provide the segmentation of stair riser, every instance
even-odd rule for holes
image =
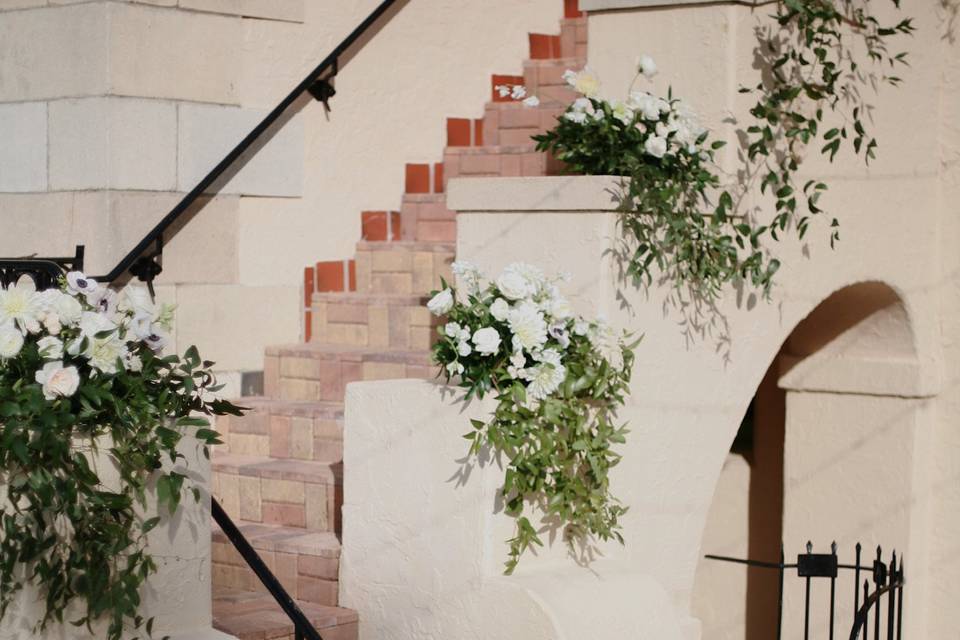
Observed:
[[[494,104],[490,104],[484,114],[484,138],[491,145],[532,144],[530,136],[548,131],[555,126],[556,120],[565,110],[561,107],[553,107],[533,108],[523,107],[503,109]],[[523,133],[516,133],[519,129]]]
[[[511,176],[546,176],[550,170],[550,164],[546,155],[530,151],[526,153],[504,153],[477,155],[473,155],[449,153],[445,154],[445,163],[448,177]],[[527,139],[527,144],[532,143]]]
[[[339,517],[342,500],[342,487],[323,483],[244,475],[214,469],[212,473],[213,492],[226,511],[245,521],[304,528],[314,531],[339,531],[340,526]]]
[[[560,49],[561,57],[568,58],[576,58],[587,59],[587,24],[585,18],[563,20],[561,23],[560,44]]]
[[[259,555],[284,588],[295,599],[335,607],[338,599],[339,558],[327,558],[275,551],[258,550]],[[212,581],[215,588],[229,588],[247,591],[266,592],[265,587],[230,543],[215,540],[212,544]]]
[[[435,328],[436,320],[420,302],[414,305],[357,304],[325,302],[315,299],[312,309],[312,341],[330,345],[409,350],[429,349],[434,341],[436,334]]]
[[[222,417],[217,419],[216,428],[221,434],[224,445],[219,445],[217,450],[242,455],[265,456],[284,459],[329,461],[341,460],[343,452],[342,436],[343,430],[342,418],[273,414],[254,411],[242,418],[234,417]]]
[[[423,294],[440,287],[441,277],[450,283],[453,277],[449,268],[455,257],[452,252],[398,250],[394,251],[370,251],[358,250],[356,256],[358,292],[389,294]]]
[[[280,367],[282,372],[278,378],[273,394],[288,401],[327,401],[343,399],[346,385],[353,381],[405,378],[432,378],[437,374],[432,365],[382,361],[350,362],[340,362],[334,359],[324,360],[312,360],[305,358],[282,358]]]

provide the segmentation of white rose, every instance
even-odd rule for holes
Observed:
[[[36,372],[35,377],[36,382],[42,385],[44,395],[47,400],[53,400],[59,397],[69,397],[75,394],[78,388],[80,380],[77,368],[72,366],[64,368],[62,362],[51,362],[44,365],[43,369]]]
[[[59,338],[52,336],[48,336],[38,340],[38,347],[42,356],[46,360],[60,360],[63,358],[64,350],[63,342]]]
[[[8,359],[17,356],[20,352],[24,344],[24,337],[17,328],[11,323],[0,323],[0,359]]]
[[[76,326],[82,317],[83,309],[79,301],[72,296],[61,294],[55,299],[54,308],[61,324],[69,327]]]
[[[512,271],[505,271],[496,281],[497,286],[502,294],[507,298],[514,300],[519,300],[528,297],[535,292],[527,280],[519,273]]]
[[[468,342],[464,341],[458,344],[458,355],[461,357],[466,357],[472,354],[472,348]]]
[[[433,314],[438,316],[446,314],[452,309],[454,302],[452,291],[448,288],[436,294],[427,304],[428,310]]]
[[[478,353],[482,355],[492,355],[498,351],[501,341],[500,336],[496,329],[490,327],[486,327],[477,330],[472,337],[473,343]]]
[[[650,136],[645,143],[644,148],[647,153],[657,158],[661,158],[666,154],[667,148],[667,143],[666,139],[658,136]]]
[[[448,322],[444,327],[444,331],[446,336],[453,338],[457,337],[459,335],[461,328],[459,324],[455,322]]]
[[[505,321],[509,313],[510,309],[509,304],[502,298],[497,298],[490,307],[491,315],[497,320],[501,322]]]
[[[644,75],[645,77],[650,78],[654,77],[658,71],[656,63],[651,56],[644,54],[638,58],[637,68],[638,72]]]

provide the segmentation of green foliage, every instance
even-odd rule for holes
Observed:
[[[239,414],[239,410],[225,401],[205,399],[219,390],[210,369],[212,363],[202,361],[193,347],[182,357],[156,355],[145,343],[129,343],[142,364],[142,371],[129,371],[118,361],[116,373],[95,372],[82,356],[65,355],[65,364],[78,367],[80,385],[70,397],[46,398],[41,384],[33,380],[46,361],[36,343],[29,339],[16,357],[0,361],[0,468],[9,503],[0,509],[0,616],[4,615],[19,591],[28,583],[38,586],[46,609],[36,628],[38,633],[52,623],[64,623],[64,612],[75,600],[83,604],[80,617],[65,621],[90,628],[101,619],[107,622],[107,638],[115,640],[132,628],[150,636],[153,622],[139,615],[141,585],[158,567],[145,548],[145,535],[177,510],[184,490],[195,489],[184,474],[184,457],[177,449],[185,435],[197,438],[206,455],[208,446],[220,442],[203,415]],[[66,340],[79,340],[77,328],[65,328],[61,334]],[[148,506],[148,496],[155,491],[156,511]]]
[[[907,53],[889,53],[887,43],[891,37],[914,32],[910,18],[884,26],[869,11],[871,0],[781,0],[773,17],[777,28],[758,31],[758,54],[764,61],[763,79],[754,87],[740,91],[758,96],[750,113],[754,121],[740,132],[745,150],[740,185],[725,186],[713,161],[723,142],[711,142],[706,131],[695,127],[696,141],[690,145],[690,127],[677,129],[689,109],[671,95],[664,100],[634,91],[625,102],[602,100],[591,94],[571,105],[553,130],[535,138],[538,150],[551,152],[576,174],[625,176],[621,223],[626,236],[625,272],[637,284],[650,285],[656,276],[707,300],[714,300],[726,283],[744,281],[767,292],[780,265],[764,247],[763,238],[780,239],[785,232],[796,231],[803,239],[813,216],[822,213],[820,198],[828,187],[823,180],[796,181],[808,146],[819,149],[832,162],[845,144],[867,161],[875,157],[878,141],[867,131],[865,92],[881,84],[899,85],[900,77],[876,71],[906,64]],[[756,175],[762,192],[773,200],[774,215],[767,221],[743,211],[742,201]],[[666,152],[648,145],[652,137],[666,140]],[[831,221],[831,246],[839,237],[837,219]],[[661,109],[649,108],[650,100],[661,103]],[[595,87],[595,78],[582,86]]]
[[[483,291],[475,290],[449,308],[448,320],[434,349],[434,358],[448,382],[455,378],[468,399],[493,394],[498,404],[489,421],[472,420],[472,430],[465,435],[471,456],[480,456],[489,447],[506,469],[501,491],[506,513],[516,519],[515,536],[508,541],[509,553],[505,573],[512,573],[526,549],[543,545],[538,528],[530,521],[529,508],[539,509],[544,528],[562,527],[564,538],[572,549],[592,536],[601,540],[614,539],[622,543],[620,519],[627,509],[610,493],[610,471],[621,459],[615,448],[626,441],[627,427],[616,422],[616,414],[628,393],[636,343],[623,344],[606,324],[552,316],[548,310],[538,312],[551,329],[544,343],[528,350],[515,343],[510,314],[530,303],[545,309],[552,307],[541,292],[528,301],[513,300],[497,318],[491,311],[492,302],[506,298],[494,284]],[[466,355],[462,345],[478,328],[494,328],[499,338],[497,351],[483,354],[475,347]],[[556,387],[539,383],[555,374]]]

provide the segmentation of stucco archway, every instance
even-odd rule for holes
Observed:
[[[925,543],[916,524],[923,520],[926,507],[924,470],[928,399],[924,397],[911,319],[900,296],[884,282],[868,281],[842,287],[824,299],[794,328],[772,360],[750,407],[746,443],[727,460],[717,486],[704,535],[704,551],[741,553],[755,559],[775,560],[781,538],[789,554],[800,551],[811,538],[825,551],[834,539],[848,555],[858,540],[871,552],[879,543],[922,559]],[[776,575],[758,570],[736,570],[703,562],[698,569],[693,606],[704,622],[704,638],[756,640],[771,637],[775,629]],[[802,593],[787,591],[784,624],[788,633],[799,621]],[[849,621],[852,609],[845,590],[838,601],[838,620]],[[922,562],[917,563],[912,589],[923,590]],[[811,631],[826,630],[825,622],[815,621]],[[719,584],[729,588],[716,593]]]

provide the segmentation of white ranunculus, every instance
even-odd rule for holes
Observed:
[[[53,400],[59,397],[70,397],[75,394],[79,386],[80,379],[78,371],[75,366],[64,367],[62,361],[46,363],[41,370],[36,372],[35,377],[36,382],[42,385],[44,395],[47,400]]]
[[[507,369],[510,376],[515,379],[521,376],[526,364],[526,359],[522,351],[523,350],[515,350],[510,357],[510,364]]]
[[[63,342],[59,338],[52,336],[46,336],[38,341],[38,346],[41,356],[46,360],[60,360],[63,358],[64,350]]]
[[[457,350],[459,357],[466,357],[472,354],[472,348],[470,344],[465,340],[458,344]]]
[[[73,295],[82,294],[88,295],[95,292],[98,287],[98,283],[93,279],[78,271],[68,273],[66,277],[68,288],[68,292]]]
[[[448,322],[444,327],[444,332],[446,336],[453,338],[457,337],[459,335],[461,328],[459,324],[455,322]]]
[[[490,308],[491,315],[497,320],[501,322],[506,320],[510,310],[509,304],[502,298],[497,297],[491,305]]]
[[[477,330],[472,337],[473,343],[478,353],[482,355],[491,355],[495,353],[499,350],[501,339],[497,330],[491,327],[486,327]]]
[[[24,343],[24,338],[21,332],[11,323],[0,323],[0,359],[7,359],[12,358],[18,355],[23,347]]]
[[[452,291],[447,287],[435,295],[427,304],[428,310],[433,314],[438,316],[446,314],[452,309],[454,302]]]
[[[62,326],[72,327],[76,326],[79,322],[82,316],[83,308],[79,301],[71,296],[61,293],[55,300],[54,309]]]
[[[524,302],[511,310],[508,317],[508,324],[513,335],[514,347],[519,347],[531,352],[542,347],[547,338],[547,325],[542,313],[534,303]]]
[[[649,79],[655,76],[658,71],[656,63],[651,56],[645,54],[638,57],[637,67],[637,71]]]
[[[0,285],[0,324],[11,322],[17,326],[22,333],[37,333],[41,330],[40,318],[42,311],[42,299],[36,291],[34,282],[28,278],[24,278],[16,284],[5,289]]]
[[[645,152],[657,158],[661,158],[666,154],[667,148],[667,139],[657,136],[650,136],[646,141],[644,145]]]

